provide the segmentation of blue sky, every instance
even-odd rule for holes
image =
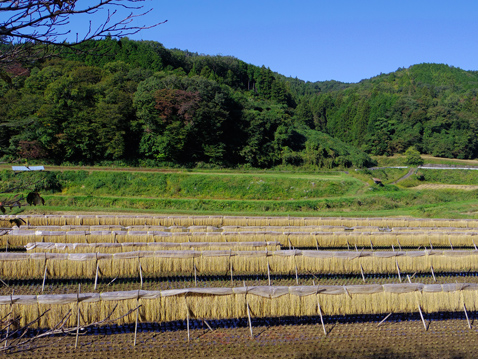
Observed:
[[[477,70],[478,48],[478,0],[466,0],[445,1],[441,0],[327,0],[237,0],[153,0],[143,2],[146,9],[153,8],[152,12],[137,20],[137,25],[152,24],[167,19],[167,23],[132,36],[129,38],[158,41],[168,48],[176,48],[211,55],[230,55],[246,62],[259,66],[263,65],[278,73],[311,82],[329,80],[355,82],[383,73],[394,72],[397,68],[425,62],[443,63],[467,70]]]

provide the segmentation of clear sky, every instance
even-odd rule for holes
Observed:
[[[478,0],[255,0],[152,0],[144,2],[145,8],[154,8],[151,12],[137,21],[138,25],[155,23],[165,20],[169,22],[152,29],[145,30],[129,38],[158,41],[168,48],[174,48],[211,55],[230,55],[253,65],[269,67],[274,72],[312,82],[328,80],[355,82],[383,73],[393,72],[399,68],[425,62],[443,63],[467,70],[478,70]]]

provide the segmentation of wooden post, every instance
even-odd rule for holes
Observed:
[[[296,280],[296,284],[299,285],[298,272],[297,264],[295,264],[295,270]]]
[[[360,264],[361,273],[364,284],[366,282],[363,269],[362,265]]]
[[[355,251],[357,251],[358,253],[357,245],[355,243]]]
[[[8,325],[7,328],[5,343],[4,347],[6,348],[8,344],[8,340],[10,325]],[[13,309],[12,311],[13,301],[14,289],[12,290],[11,299],[10,307],[11,311],[11,315],[9,316],[13,317]]]
[[[81,290],[81,284],[78,285],[77,300],[77,325],[75,345],[75,349],[76,349],[78,345],[79,335],[80,321],[80,317],[79,298],[79,294]]]
[[[348,238],[346,241],[348,250],[350,250],[350,246],[349,245]]]
[[[268,285],[271,286],[270,272],[270,268],[269,261],[267,262],[268,276]]]
[[[410,284],[411,283],[412,283],[410,278],[408,274],[407,273],[407,278]]]
[[[202,323],[205,323],[207,327],[208,327],[210,331],[214,331],[205,319],[201,320],[204,322]]]
[[[42,288],[42,293],[43,293],[45,285],[46,278],[47,272],[47,260],[45,260],[45,267],[43,279]]]
[[[190,333],[189,316],[189,307],[188,309],[187,300],[185,296],[186,303],[187,317],[187,328],[188,344],[190,341]]]
[[[400,242],[399,241],[397,237],[397,241],[399,246],[400,252],[402,250]]]
[[[253,333],[251,319],[250,309],[248,301],[246,300],[247,307],[248,319],[249,326],[250,330],[251,340],[253,337]]]
[[[315,234],[314,239],[315,237],[316,247],[317,251],[319,251],[319,247],[317,237]]]
[[[435,282],[437,281],[434,273],[433,266],[431,266],[431,271],[433,278]]]
[[[419,312],[425,329],[427,331],[428,328],[427,327],[426,323],[424,319],[423,314],[421,310],[420,305],[418,305]]]
[[[289,250],[291,250],[291,242],[288,234],[287,240],[288,238]]]
[[[197,287],[197,271],[195,263],[194,264],[194,275],[195,287]]]
[[[389,313],[377,326],[378,327],[388,319],[392,314],[393,313]]]
[[[140,282],[140,287],[142,290],[143,286],[143,279],[142,270],[141,263],[139,262],[139,266]],[[139,261],[139,257],[138,256],[138,261]]]
[[[432,247],[431,238],[429,241],[431,251],[432,249],[433,251],[433,245]]]
[[[370,241],[371,249],[373,252],[373,244],[371,238]]]
[[[232,262],[230,262],[230,266],[231,282],[231,287],[235,286],[234,285],[233,276],[233,267]]]
[[[98,278],[99,266],[97,262],[96,271],[94,286],[94,290],[97,290],[97,286]]]
[[[345,285],[343,287],[347,295],[351,298],[352,298],[352,297],[348,291]]]
[[[137,336],[138,319],[139,315],[139,307],[136,311],[135,326],[134,342],[134,346],[136,346]],[[138,289],[137,300],[137,304],[138,306],[139,298],[139,291]]]
[[[475,250],[478,250],[478,249],[473,239],[472,240]]]
[[[318,310],[322,326],[324,333],[325,336],[327,336],[327,332],[325,326],[322,313],[319,301],[317,304],[318,306]]]
[[[472,329],[471,325],[467,312],[466,306],[464,303],[464,311],[467,321],[469,329]]]
[[[451,249],[452,250],[454,250],[453,246],[451,242],[451,240],[449,237],[449,241]]]
[[[402,282],[400,270],[397,259],[396,261],[396,265],[399,278],[399,281]]]
[[[394,253],[395,250],[393,244],[392,245],[392,250]]]

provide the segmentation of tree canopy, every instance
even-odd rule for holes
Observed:
[[[175,49],[166,49],[158,42],[106,39],[79,43],[80,52],[60,54],[55,58],[39,60],[27,65],[16,64],[11,82],[0,80],[0,97],[4,105],[0,109],[0,157],[9,161],[22,159],[56,163],[78,163],[87,164],[115,162],[132,165],[194,165],[270,167],[280,165],[319,168],[366,166],[374,164],[369,155],[394,155],[414,146],[417,152],[446,157],[473,158],[478,154],[476,85],[478,73],[436,64],[421,64],[352,84],[346,84],[332,81],[312,83],[285,77],[264,66],[258,67],[229,56],[208,56]],[[98,49],[108,56],[96,56],[90,48]]]

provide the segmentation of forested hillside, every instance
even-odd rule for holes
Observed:
[[[471,158],[477,155],[476,127],[477,111],[476,94],[477,74],[442,65],[422,64],[354,84],[346,84],[334,81],[312,83],[285,77],[266,68],[254,66],[232,57],[202,55],[174,49],[170,51],[157,42],[123,40],[108,39],[85,43],[82,52],[64,54],[26,65],[15,64],[3,70],[0,82],[0,156],[4,161],[39,160],[46,163],[111,164],[166,166],[247,166],[263,168],[281,165],[306,166],[311,168],[360,167],[374,165],[368,154],[391,154],[404,151],[414,144],[421,152],[446,157]]]
[[[441,157],[470,159],[478,157],[478,104],[477,100],[478,82],[478,72],[463,70],[445,65],[433,64],[420,64],[388,74],[384,74],[338,90],[324,91],[317,94],[303,96],[296,110],[297,115],[312,128],[322,131],[375,155],[392,155],[396,153],[402,153],[411,146],[415,146],[420,152]]]

